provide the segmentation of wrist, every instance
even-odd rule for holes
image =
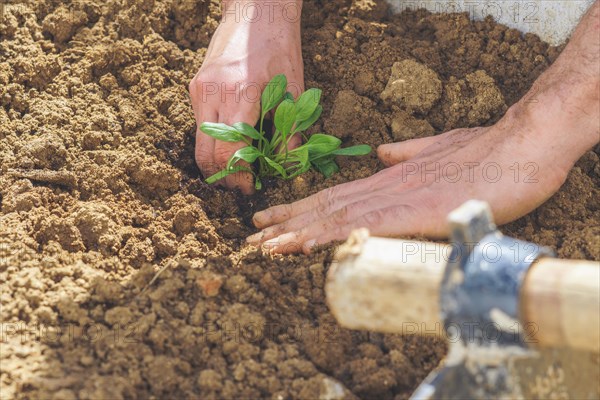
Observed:
[[[553,161],[560,164],[565,163],[569,168],[587,151],[597,144],[600,138],[600,115],[598,111],[599,100],[598,95],[598,78],[575,82],[565,78],[564,74],[560,79],[556,79],[551,75],[541,77],[527,94],[507,112],[522,123],[526,128],[534,143],[542,149],[548,156],[553,154],[558,158]]]

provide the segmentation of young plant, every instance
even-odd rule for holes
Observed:
[[[264,177],[279,177],[285,179],[291,179],[307,171],[312,167],[329,177],[340,169],[334,160],[335,156],[357,156],[370,154],[371,146],[363,145],[341,148],[341,140],[333,136],[319,133],[307,137],[304,132],[316,122],[322,113],[322,106],[320,105],[321,89],[308,89],[295,101],[291,93],[286,92],[287,82],[285,75],[277,75],[268,84],[261,97],[261,111],[258,130],[246,123],[238,122],[230,126],[223,123],[202,123],[200,130],[218,140],[230,142],[244,142],[248,145],[234,153],[223,170],[206,179],[206,183],[214,183],[227,176],[242,171],[254,174],[256,189],[260,191]],[[274,116],[274,125],[275,131],[269,140],[263,128],[265,116],[277,106]],[[289,140],[296,134],[301,134],[304,140],[304,144],[294,149],[288,149]],[[250,164],[257,163],[257,172],[243,165],[237,165],[241,160]]]

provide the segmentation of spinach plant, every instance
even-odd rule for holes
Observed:
[[[223,170],[206,179],[206,183],[213,183],[229,175],[242,171],[254,174],[256,190],[260,190],[262,186],[262,179],[266,177],[279,177],[285,179],[291,179],[307,171],[312,167],[329,177],[340,169],[334,160],[335,156],[357,156],[370,154],[371,146],[363,145],[341,148],[341,140],[333,136],[320,133],[313,134],[308,137],[304,134],[318,119],[323,111],[320,103],[321,89],[310,89],[301,94],[296,101],[290,92],[286,92],[287,82],[286,76],[281,74],[274,77],[268,84],[261,96],[261,110],[258,130],[248,124],[241,122],[236,123],[231,126],[223,123],[202,123],[200,130],[218,140],[230,142],[244,141],[247,145],[234,153]],[[275,108],[274,121],[275,131],[269,140],[263,128],[265,116]],[[294,134],[303,134],[304,144],[294,149],[288,149],[288,143]],[[250,164],[257,162],[257,172],[237,163],[242,160]]]

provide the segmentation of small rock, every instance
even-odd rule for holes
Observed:
[[[197,285],[199,286],[203,293],[205,297],[214,297],[218,295],[221,287],[223,284],[223,278],[219,275],[209,272],[205,272],[196,281]]]
[[[307,181],[304,177],[300,176],[297,177],[293,179],[291,184],[293,189],[295,193],[300,194],[307,194],[310,187]]]
[[[333,379],[328,377],[324,377],[321,382],[320,394],[319,399],[327,400],[340,399],[345,399],[349,397],[350,393],[348,389],[344,387],[341,383]]]

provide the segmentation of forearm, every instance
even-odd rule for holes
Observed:
[[[275,23],[282,22],[299,24],[302,10],[303,0],[222,0],[222,8],[223,20],[230,18],[234,18],[238,21],[244,20],[254,22],[264,22]]]
[[[536,82],[530,92],[519,102],[518,107],[525,111],[534,121],[534,125],[543,126],[547,128],[537,131],[540,140],[549,143],[556,149],[561,149],[564,155],[573,162],[598,142],[600,138],[600,26],[600,4],[597,0],[590,8],[575,30],[568,44],[556,61]]]
[[[240,38],[246,35],[247,41],[257,50],[274,42],[293,47],[293,43],[300,43],[301,27],[302,0],[222,0],[222,19],[219,28],[221,37],[231,37],[236,36]],[[235,43],[236,47],[240,43]]]

